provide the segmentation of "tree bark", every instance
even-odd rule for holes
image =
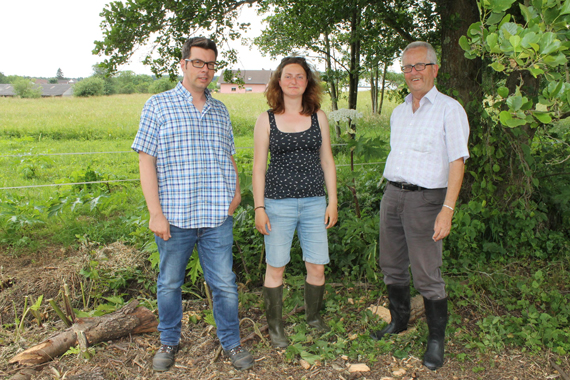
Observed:
[[[325,61],[326,65],[326,70],[328,74],[330,90],[331,101],[332,111],[338,110],[338,92],[336,86],[336,82],[334,76],[332,75],[333,71],[331,57],[331,50],[329,37],[328,33],[325,33],[324,36],[326,55],[325,53],[326,59]],[[340,134],[336,137],[340,137]]]
[[[378,112],[379,116],[382,112],[382,109],[384,100],[385,90],[386,77],[387,73],[387,68],[388,62],[384,62],[384,69],[382,79],[382,88],[381,93],[380,104],[378,108]]]
[[[155,315],[149,310],[143,307],[137,307],[139,301],[133,300],[129,304],[118,310],[110,314],[99,317],[85,318],[80,318],[72,327],[45,341],[20,353],[11,359],[8,363],[18,363],[24,365],[33,365],[43,363],[51,360],[61,355],[78,343],[78,336],[84,338],[87,346],[103,341],[113,340],[127,335],[144,333],[157,331],[158,322]]]
[[[438,78],[439,88],[447,90],[449,94],[462,103],[471,119],[472,112],[477,112],[482,99],[481,84],[482,78],[481,74],[482,62],[479,58],[471,60],[466,58],[463,51],[458,42],[460,37],[466,34],[471,24],[479,21],[479,12],[477,7],[476,0],[436,0],[437,10],[441,18],[441,68]],[[471,102],[479,106],[469,107]]]

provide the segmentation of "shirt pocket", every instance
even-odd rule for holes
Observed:
[[[427,153],[432,151],[434,143],[435,135],[435,131],[428,126],[424,125],[420,125],[414,132],[412,140],[411,149],[416,152],[423,153]]]

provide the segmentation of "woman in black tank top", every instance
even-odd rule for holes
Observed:
[[[285,266],[290,261],[290,248],[295,230],[300,240],[307,272],[305,284],[305,308],[308,325],[322,331],[331,330],[320,315],[325,287],[324,265],[329,262],[326,230],[337,223],[336,171],[330,143],[329,123],[321,107],[321,89],[317,75],[302,57],[288,57],[283,59],[273,74],[266,90],[266,95],[270,110],[259,116],[254,130],[254,145],[253,186],[256,229],[265,236],[266,256],[267,267],[263,291],[272,346],[284,348],[289,344],[284,331],[282,316],[283,277]],[[267,167],[267,160],[270,152],[271,158]],[[325,200],[328,193],[328,206]]]

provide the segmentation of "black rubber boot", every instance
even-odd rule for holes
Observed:
[[[392,334],[396,334],[406,330],[410,316],[410,289],[409,285],[403,286],[389,285],[387,286],[389,301],[390,303],[389,308],[391,316],[391,322],[381,330],[372,332],[371,337],[375,340],[381,340],[385,335]]]
[[[320,314],[323,304],[323,298],[325,289],[325,285],[317,286],[309,284],[305,281],[304,295],[305,299],[305,308],[307,324],[312,327],[321,331],[326,332],[330,331],[330,327],[325,323]]]
[[[448,311],[447,298],[439,300],[429,300],[424,297],[424,301],[426,318],[429,330],[429,335],[427,343],[427,348],[424,357],[423,364],[431,370],[435,370],[443,366],[444,357],[445,331],[448,319],[447,315]]]
[[[283,298],[283,285],[273,288],[263,287],[263,294],[265,302],[266,316],[271,343],[273,347],[283,348],[287,347],[289,343],[284,331],[282,315]]]

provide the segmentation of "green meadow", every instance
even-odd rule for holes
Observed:
[[[150,94],[134,94],[86,98],[56,98],[34,99],[0,98],[0,208],[0,245],[15,253],[36,249],[46,244],[71,244],[86,237],[102,244],[132,238],[133,228],[125,220],[145,218],[144,200],[138,184],[138,156],[129,149],[138,128],[140,113]],[[215,94],[214,96],[225,103],[231,115],[237,150],[236,158],[241,171],[245,189],[249,188],[253,140],[253,127],[258,116],[268,108],[263,94]],[[357,123],[357,136],[388,136],[388,117],[395,104],[385,102],[384,115],[370,115],[370,94],[362,91],[358,109],[365,115]],[[335,150],[339,171],[346,171],[349,160],[346,150],[340,148]],[[325,98],[322,109],[329,113],[331,108],[330,99]],[[113,181],[101,184],[61,185],[95,181]],[[369,157],[356,155],[355,162],[365,162]],[[344,143],[337,140],[331,124],[332,143]],[[346,107],[346,98],[338,106]]]

